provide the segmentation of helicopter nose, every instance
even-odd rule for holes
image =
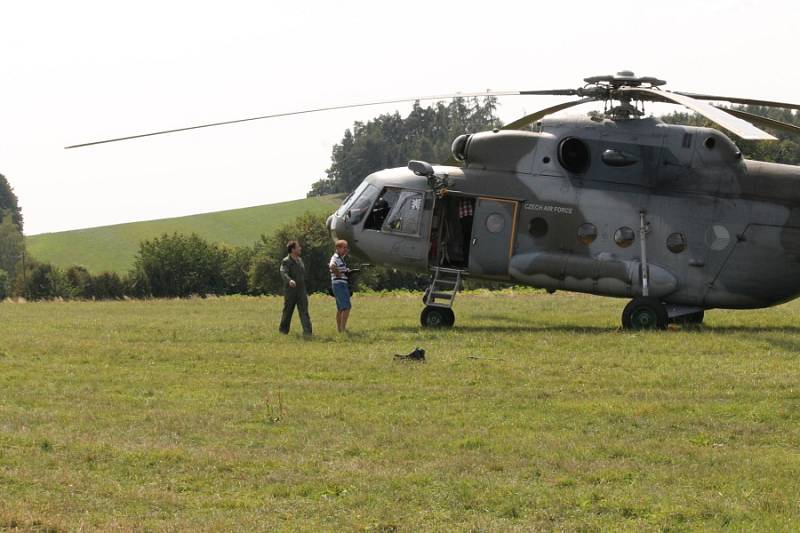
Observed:
[[[329,216],[326,221],[326,228],[332,240],[335,241],[336,237],[334,230],[334,226],[336,218],[335,212]]]
[[[351,231],[343,217],[341,217],[334,213],[326,219],[326,226],[333,241],[341,239],[349,240]]]

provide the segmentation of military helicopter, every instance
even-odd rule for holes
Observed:
[[[559,95],[580,97],[536,112],[493,131],[461,135],[452,142],[452,158],[440,166],[412,160],[407,167],[383,170],[369,175],[326,222],[333,238],[349,240],[351,247],[375,263],[432,274],[420,319],[424,327],[451,327],[456,320],[452,305],[465,277],[631,299],[621,314],[624,329],[665,329],[669,323],[701,324],[706,310],[717,308],[737,309],[766,307],[789,301],[800,294],[800,167],[747,160],[731,138],[716,129],[667,124],[644,113],[646,102],[670,103],[685,106],[744,140],[775,140],[758,126],[799,134],[800,127],[708,103],[714,101],[800,110],[799,104],[663,90],[666,81],[625,71],[613,75],[588,77],[579,89],[486,92],[403,99],[271,115],[87,143],[80,146],[299,113],[386,103],[484,95]],[[561,110],[593,102],[604,102],[604,114],[578,118],[545,118]]]

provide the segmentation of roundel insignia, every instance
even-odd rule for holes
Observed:
[[[720,251],[725,249],[728,245],[730,241],[730,234],[726,227],[719,225],[714,225],[707,230],[706,235],[706,243],[712,251]]]

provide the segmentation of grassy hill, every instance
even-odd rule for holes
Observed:
[[[342,202],[341,194],[273,204],[173,218],[130,223],[30,236],[27,240],[27,247],[30,255],[41,261],[49,262],[60,267],[67,267],[78,263],[93,272],[107,271],[125,272],[131,267],[142,240],[154,238],[166,233],[196,233],[209,241],[233,246],[250,245],[259,239],[261,234],[268,234],[281,225],[308,211],[328,215]]]

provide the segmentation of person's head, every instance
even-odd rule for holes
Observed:
[[[288,254],[296,257],[299,256],[302,249],[300,243],[295,240],[291,240],[287,242],[287,252]]]
[[[337,253],[341,256],[346,255],[349,250],[349,247],[347,241],[345,240],[340,239],[335,242],[335,247],[336,253]]]

